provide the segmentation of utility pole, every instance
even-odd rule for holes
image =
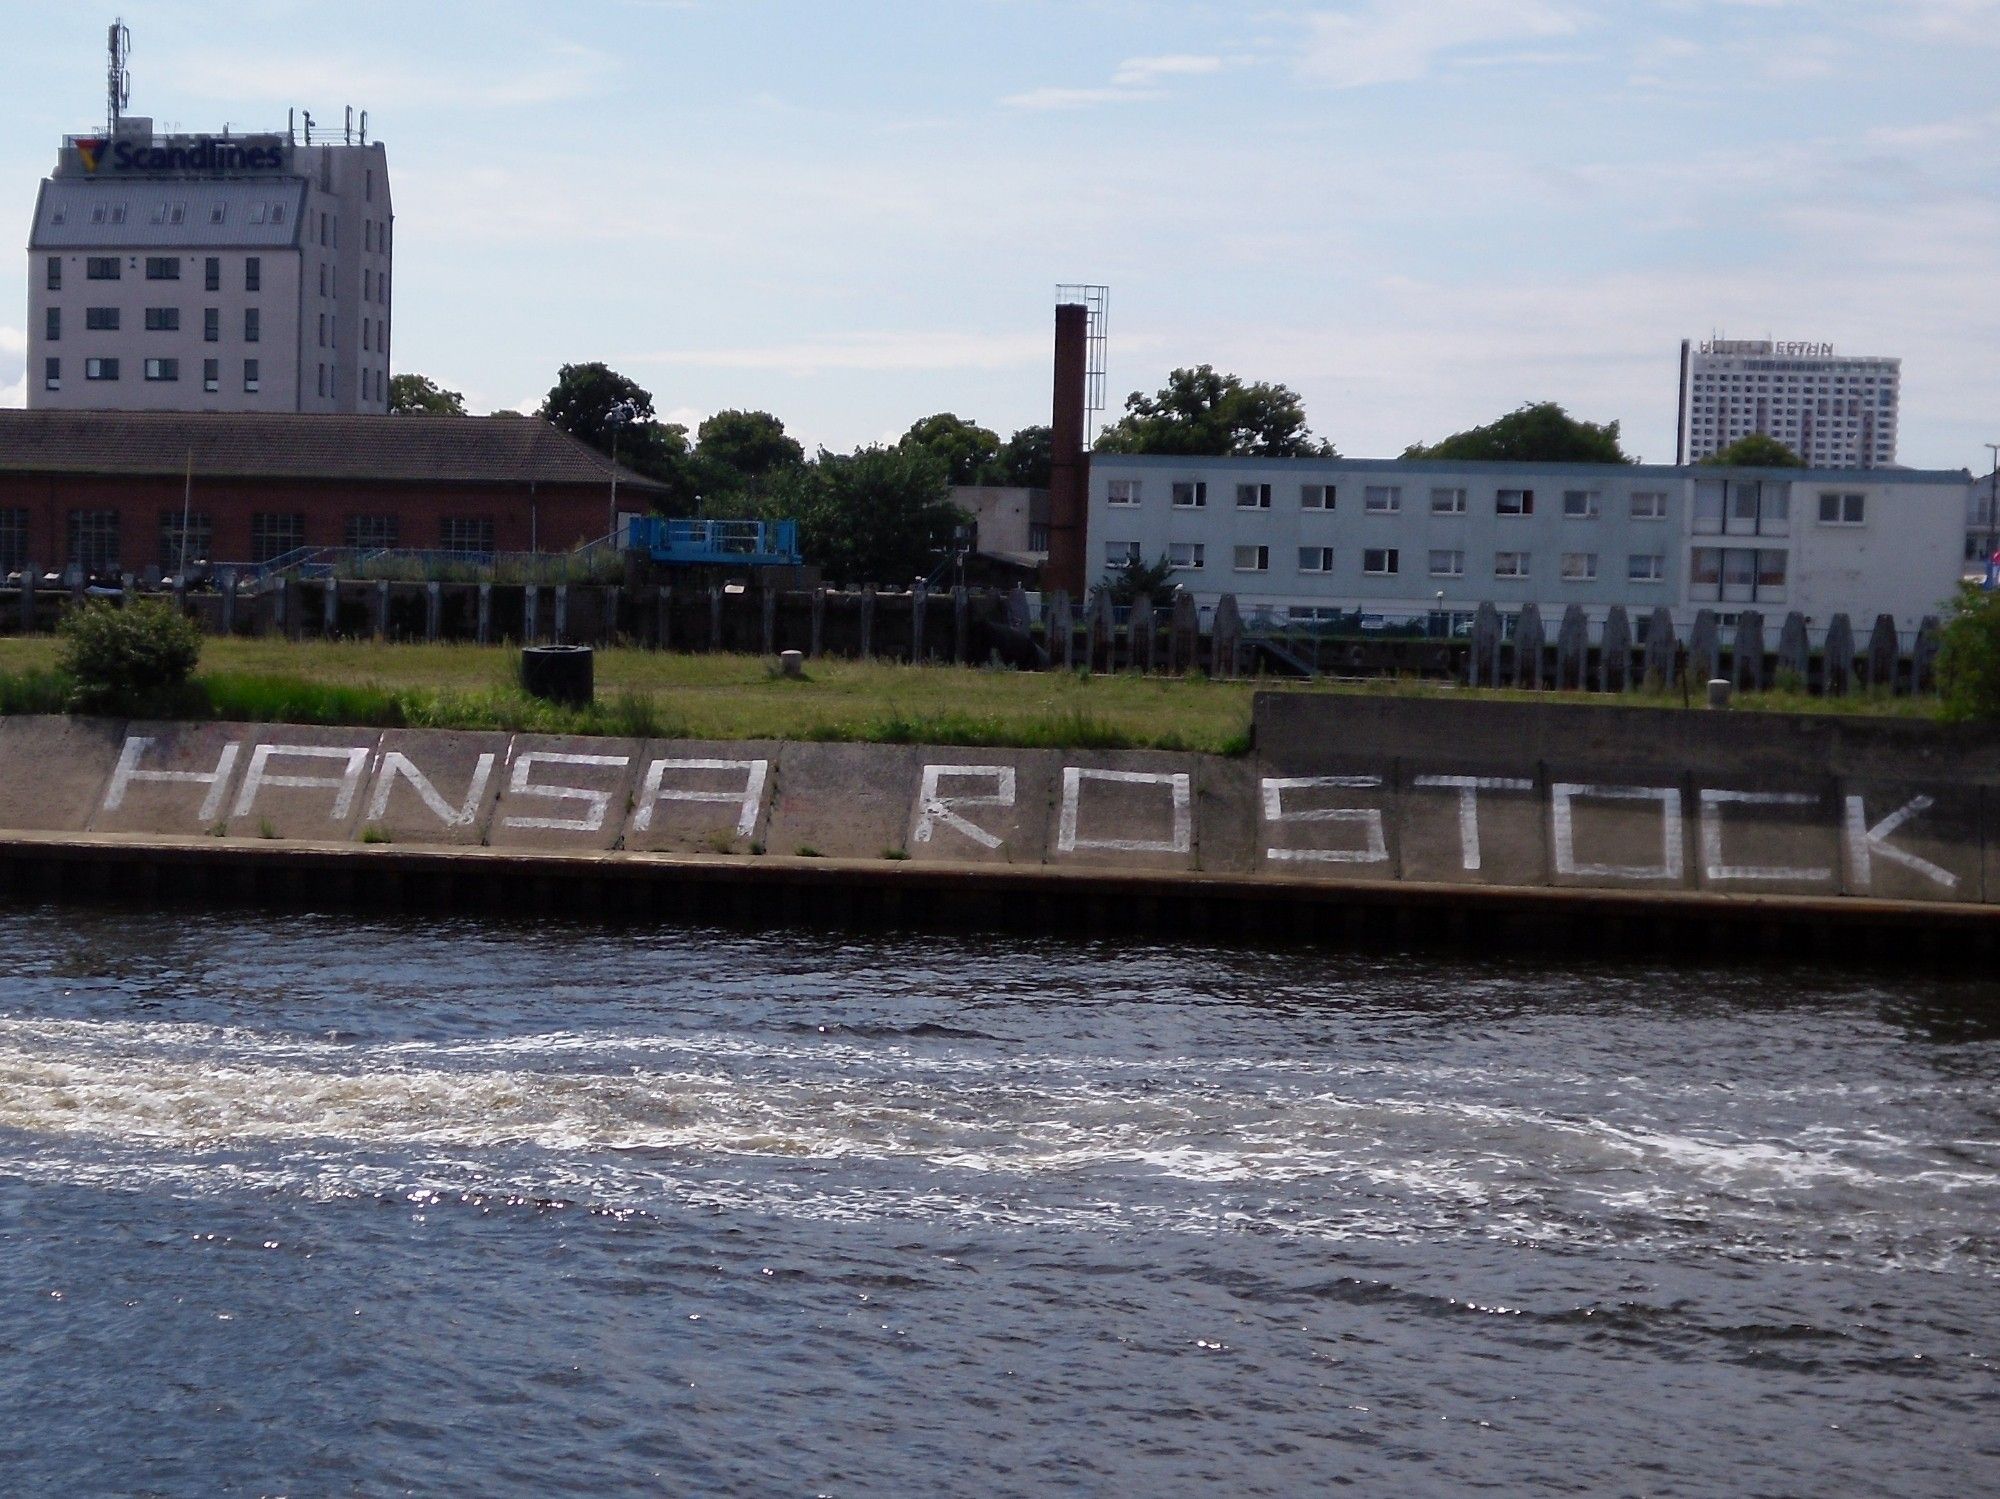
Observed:
[[[1986,555],[1988,587],[2000,585],[2000,564],[1994,561],[1995,554],[2000,552],[2000,443],[1986,443],[1992,458],[1992,474],[1989,480],[1989,492],[1986,510],[1987,531],[1983,541]]]
[[[616,499],[618,478],[617,453],[619,433],[624,425],[638,418],[637,408],[629,401],[621,401],[607,411],[605,419],[612,429],[609,524],[607,536],[616,551],[617,515]]]

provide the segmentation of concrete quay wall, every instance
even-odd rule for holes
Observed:
[[[1472,703],[1436,717],[1429,703],[1279,696],[1258,701],[1257,751],[1241,760],[1188,754],[804,743],[605,740],[510,734],[33,718],[0,719],[0,837],[43,851],[68,838],[100,848],[194,842],[209,850],[272,854],[274,845],[344,846],[358,862],[421,851],[600,860],[680,859],[708,868],[822,861],[899,867],[898,879],[967,877],[969,871],[1143,880],[1151,890],[1180,881],[1238,880],[1245,889],[1323,886],[1351,900],[1366,887],[1485,896],[1557,891],[1956,908],[2000,928],[2000,780],[1976,746],[1956,760],[1889,724],[1878,740],[1837,722],[1789,762],[1772,748],[1794,730],[1727,715],[1663,714],[1678,730],[1611,721],[1631,710],[1581,708],[1582,731]],[[1687,721],[1718,726],[1700,745]]]

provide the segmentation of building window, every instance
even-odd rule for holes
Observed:
[[[399,517],[392,515],[361,515],[349,516],[345,523],[344,545],[353,549],[376,551],[394,549],[398,546]]]
[[[97,331],[117,331],[120,325],[120,309],[116,307],[85,307],[86,330]]]
[[[270,222],[274,225],[282,225],[285,221],[285,205],[281,203],[271,204],[270,215]]]
[[[211,206],[209,221],[211,225],[220,225],[226,221],[226,204],[217,203]]]
[[[28,510],[24,508],[0,508],[0,574],[16,572],[24,568],[28,559]]]
[[[1336,486],[1331,484],[1305,484],[1301,486],[1300,496],[1301,508],[1307,510],[1321,510],[1330,511],[1336,509]]]
[[[211,292],[220,291],[221,275],[221,262],[219,257],[211,256],[204,259],[204,289]]]
[[[1601,508],[1601,495],[1598,491],[1578,490],[1566,490],[1564,494],[1563,513],[1566,519],[1594,519],[1599,516]]]
[[[1462,550],[1430,550],[1428,557],[1428,573],[1434,577],[1459,577],[1464,575],[1465,555]]]
[[[177,382],[179,377],[179,362],[177,358],[149,358],[144,361],[144,379],[153,382]]]
[[[1387,548],[1370,548],[1363,551],[1363,570],[1365,574],[1381,576],[1396,575],[1399,571],[1400,556],[1399,549]]]
[[[317,369],[317,394],[323,398],[327,395],[327,366],[322,362]]]
[[[325,348],[327,343],[326,326],[326,313],[320,312],[317,319],[317,337],[318,347]]]
[[[61,309],[57,307],[48,307],[45,312],[45,340],[51,342],[60,341],[61,335]]]
[[[120,375],[119,360],[115,357],[99,357],[85,359],[85,376],[87,381],[117,381]]]
[[[1128,479],[1115,479],[1109,481],[1107,487],[1107,505],[1128,507],[1137,506],[1141,503],[1141,481]]]
[[[1584,582],[1595,581],[1597,574],[1597,553],[1566,552],[1561,555],[1560,575],[1563,582]]]
[[[1234,551],[1233,569],[1240,572],[1267,572],[1269,568],[1269,546],[1235,546]]]
[[[324,299],[327,295],[327,288],[328,268],[323,262],[318,268],[319,294]]]
[[[1690,553],[1689,599],[1700,602],[1765,603],[1786,601],[1788,555],[1783,549],[1717,548],[1695,548]]]
[[[251,561],[255,564],[262,564],[305,547],[305,515],[298,513],[253,512],[251,520]]]
[[[1663,554],[1633,554],[1628,556],[1628,581],[1638,583],[1656,583],[1664,580],[1664,565],[1665,559]]]
[[[1205,545],[1198,543],[1169,543],[1169,564],[1176,569],[1199,570],[1205,568]]]
[[[244,262],[245,280],[244,288],[246,292],[259,292],[261,288],[261,256],[248,256]]]
[[[260,202],[252,205],[249,214],[249,223],[253,225],[261,225],[266,222],[267,214],[267,207],[265,203]]]
[[[121,280],[121,261],[116,257],[91,256],[86,259],[86,276],[88,280]]]
[[[119,559],[119,534],[120,512],[115,510],[69,510],[68,515],[69,562],[92,574],[116,571]]]
[[[220,386],[219,359],[209,358],[203,361],[203,388],[205,392],[212,393],[218,392]]]
[[[220,334],[220,308],[206,308],[204,312],[203,336],[205,342],[214,343],[219,342]]]
[[[444,517],[440,523],[440,544],[443,549],[450,552],[489,555],[494,552],[494,521],[489,517]],[[1132,560],[1137,561],[1140,556],[1137,543],[1132,543],[1130,554]]]
[[[181,263],[178,257],[150,256],[146,258],[145,270],[146,279],[154,281],[180,279]]]
[[[1666,518],[1667,496],[1664,492],[1635,492],[1630,497],[1630,518],[1634,520],[1662,520]]]
[[[1464,514],[1467,509],[1467,491],[1463,488],[1432,488],[1430,498],[1430,510],[1433,515],[1447,515]]]
[[[260,389],[260,363],[258,359],[250,358],[243,361],[243,390],[247,393],[257,393]]]
[[[1789,487],[1788,483],[1751,480],[1730,483],[1724,529],[1729,535],[1786,535],[1789,531]]]
[[[372,269],[364,267],[363,278],[363,301],[372,301]]]
[[[1496,578],[1524,578],[1529,576],[1530,553],[1516,551],[1496,551],[1493,571]]]
[[[1138,564],[1141,560],[1141,544],[1136,541],[1114,541],[1106,544],[1106,566],[1115,569],[1124,567],[1128,564]]]
[[[144,326],[147,331],[178,331],[180,326],[180,310],[176,307],[149,307],[144,310]]]
[[[1236,489],[1236,506],[1240,509],[1270,509],[1272,500],[1272,486],[1268,484],[1237,484]]]
[[[1330,547],[1300,547],[1298,551],[1298,568],[1300,572],[1321,573],[1332,572],[1334,565],[1334,549]]]
[[[61,358],[51,356],[45,359],[44,389],[52,391],[61,390]]]
[[[246,343],[260,342],[261,324],[260,308],[246,308],[244,315],[244,327],[243,338]]]
[[[48,256],[46,262],[45,286],[49,290],[62,290],[62,262],[60,256]]]
[[[213,527],[211,515],[203,513],[185,513],[177,508],[160,512],[159,566],[164,573],[179,574],[189,564],[207,562],[211,557]]]
[[[1525,516],[1533,513],[1534,503],[1534,491],[1527,489],[1499,489],[1496,495],[1496,514],[1504,516]]]
[[[1364,512],[1374,514],[1396,513],[1400,511],[1400,488],[1396,486],[1366,486],[1364,493]]]
[[[1182,481],[1172,484],[1172,504],[1177,507],[1186,508],[1195,508],[1206,507],[1206,483],[1201,481]]]
[[[1049,549],[1050,524],[1046,522],[1031,522],[1029,526],[1029,552],[1046,554]]]
[[[1840,493],[1824,492],[1819,495],[1819,523],[1823,525],[1841,525],[1858,526],[1864,524],[1865,510],[1865,496],[1860,493]]]

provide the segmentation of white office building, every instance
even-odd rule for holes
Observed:
[[[392,326],[393,218],[385,148],[343,130],[330,142],[282,133],[246,136],[156,135],[147,119],[122,117],[106,135],[67,137],[52,175],[40,184],[31,231],[27,405],[32,409],[379,413],[387,411]]]
[[[1683,452],[1689,461],[1698,461],[1751,434],[1764,434],[1779,440],[1815,468],[1867,469],[1895,463],[1900,387],[1900,359],[1836,355],[1829,343],[1713,340],[1683,347]]]
[[[1905,630],[1943,609],[1960,577],[1972,480],[1968,472],[1866,469],[1727,469],[1671,466],[1325,459],[1197,458],[1096,453],[1091,460],[1087,552],[1093,582],[1127,558],[1166,559],[1203,609],[1232,593],[1244,614],[1292,623],[1439,621],[1459,625],[1484,601],[1508,612],[1533,601],[1548,618],[1577,603],[1596,621],[1616,604],[1641,617],[1664,604],[1682,629],[1705,607],[1730,622],[1744,607],[1779,616],[1797,610],[1818,624],[1843,611],[1858,625],[1889,612]]]

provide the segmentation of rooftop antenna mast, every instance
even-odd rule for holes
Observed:
[[[108,101],[107,134],[116,135],[123,109],[129,104],[130,78],[126,65],[131,49],[131,34],[120,18],[114,21],[108,29],[107,97]]]

